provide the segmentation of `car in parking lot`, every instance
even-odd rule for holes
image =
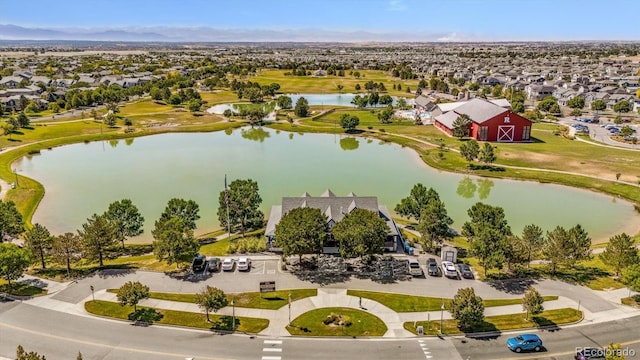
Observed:
[[[449,278],[458,278],[458,274],[455,267],[453,263],[449,261],[442,261],[442,265],[441,263],[443,275]]]
[[[238,271],[249,271],[251,268],[251,261],[249,258],[245,257],[242,257],[238,259],[237,266]]]
[[[234,270],[235,262],[233,258],[225,258],[222,263],[221,267],[223,271],[232,271]]]
[[[205,256],[201,254],[197,254],[193,260],[192,263],[192,271],[195,273],[203,272],[205,268],[206,264],[206,258]]]
[[[606,360],[606,353],[605,349],[599,348],[592,348],[589,347],[585,348],[579,348],[574,357],[575,360]]]
[[[439,276],[439,268],[436,259],[432,258],[428,258],[430,259],[427,259],[427,271],[430,276]]]
[[[508,348],[512,351],[519,353],[523,351],[534,351],[538,352],[542,350],[542,341],[537,335],[533,334],[523,334],[515,337],[509,338],[506,343]]]
[[[460,264],[458,264],[458,269],[461,276],[462,277],[468,279],[473,279],[474,277],[473,273],[470,268],[469,265],[462,263]]]
[[[424,274],[422,269],[417,259],[410,259],[408,260],[409,272],[410,274],[415,277],[422,277]]]
[[[207,270],[210,272],[216,272],[221,270],[221,262],[220,258],[214,257],[207,259],[208,267],[207,265]]]

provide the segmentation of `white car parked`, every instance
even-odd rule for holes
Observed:
[[[456,269],[453,263],[449,261],[442,261],[442,265],[443,275],[450,278],[458,278],[458,274]]]
[[[240,257],[242,258],[239,258],[237,267],[238,271],[249,271],[251,268],[251,261],[249,258],[245,257]]]
[[[234,269],[235,262],[233,258],[225,258],[222,263],[222,265],[221,267],[223,271],[233,271]]]

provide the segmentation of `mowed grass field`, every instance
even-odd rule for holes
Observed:
[[[545,123],[534,123],[532,130],[532,137],[536,140],[531,143],[505,143],[493,144],[496,149],[497,160],[496,164],[573,172],[584,175],[601,177],[607,180],[615,181],[617,172],[621,174],[620,180],[636,184],[640,181],[640,151],[632,151],[594,145],[580,141],[568,139],[556,134],[560,125]],[[434,144],[438,144],[442,141],[448,149],[458,149],[464,142],[448,136],[433,126],[416,126],[409,120],[387,124],[380,124],[377,117],[379,109],[375,109],[373,114],[369,109],[362,110],[341,108],[313,120],[307,119],[301,121],[301,125],[320,127],[332,126],[337,122],[338,127],[340,117],[346,113],[358,116],[360,120],[359,129],[366,130],[370,127],[374,130],[384,129],[387,133],[394,133],[408,136]],[[449,154],[450,159],[458,154]],[[303,127],[300,131],[305,131]]]
[[[358,70],[362,76],[358,78],[348,74],[350,70],[345,70],[345,77],[333,76],[318,77],[310,76],[287,76],[283,75],[290,70],[263,70],[258,72],[256,76],[247,79],[265,85],[273,83],[277,83],[281,86],[279,91],[285,93],[338,93],[337,85],[343,85],[342,93],[356,93],[355,85],[359,83],[364,92],[364,84],[369,81],[373,81],[377,83],[382,82],[390,95],[413,97],[414,95],[405,92],[405,90],[408,85],[412,91],[415,91],[419,80],[402,80],[398,78],[393,78],[389,72],[369,70]],[[394,90],[392,85],[402,85],[402,91]]]

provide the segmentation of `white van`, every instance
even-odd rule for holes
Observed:
[[[409,273],[413,276],[415,276],[420,277],[424,275],[423,271],[417,259],[409,259],[408,261],[409,269]]]

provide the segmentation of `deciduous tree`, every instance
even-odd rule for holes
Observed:
[[[434,242],[440,244],[446,239],[451,237],[449,226],[454,222],[448,215],[444,202],[439,199],[439,196],[429,198],[426,205],[422,208],[417,229],[421,234],[422,247],[432,249]]]
[[[567,102],[568,107],[572,108],[573,109],[580,109],[584,108],[585,104],[585,101],[583,97],[579,96],[576,96],[572,98]]]
[[[259,209],[262,199],[259,193],[258,183],[251,179],[237,179],[230,183],[228,191],[222,190],[219,195],[218,219],[223,227],[228,226],[227,217],[227,202],[228,204],[228,216],[232,231],[236,228],[240,228],[243,238],[247,229],[262,227],[264,222],[264,214]]]
[[[304,97],[300,97],[297,101],[295,105],[294,112],[296,116],[301,117],[307,117],[309,114],[309,106],[308,102]]]
[[[30,249],[21,248],[14,244],[10,243],[0,243],[0,277],[7,281],[10,290],[12,286],[12,281],[19,279],[32,261]]]
[[[172,264],[176,263],[179,267],[183,267],[191,261],[198,252],[200,245],[193,235],[193,230],[185,219],[177,215],[166,220],[160,220],[156,221],[154,230],[151,232],[154,238],[153,245],[154,253],[159,261],[165,260],[168,264]]]
[[[479,258],[481,267],[482,265],[486,274],[487,269],[496,268],[501,268],[505,260],[505,255],[509,246],[508,237],[512,235],[511,230],[506,220],[503,208],[484,204],[479,202],[473,205],[468,211],[470,221],[463,223],[462,233],[470,241],[470,253]]]
[[[40,355],[36,352],[30,351],[32,352],[26,352],[22,346],[23,345],[18,345],[16,352],[16,360],[46,360],[46,357]]]
[[[171,198],[168,202],[158,221],[163,222],[175,217],[181,218],[184,222],[184,226],[190,230],[194,230],[197,228],[196,221],[200,219],[199,210],[199,205],[193,200],[187,200],[179,198]]]
[[[4,201],[0,200],[0,242],[4,241],[5,236],[16,237],[24,231],[22,216],[17,209],[14,202],[10,201]]]
[[[544,309],[543,305],[544,299],[534,287],[529,287],[525,293],[522,300],[523,310],[526,311],[526,320],[529,321],[529,314],[534,315],[541,313]]]
[[[298,255],[301,262],[303,254],[313,253],[318,254],[322,252],[322,247],[327,236],[327,218],[319,209],[306,207],[304,208],[295,208],[283,215],[275,231],[275,246],[282,248],[283,256]]]
[[[139,213],[138,208],[134,205],[130,199],[122,199],[122,200],[111,203],[105,214],[106,219],[112,223],[116,231],[117,240],[121,242],[123,250],[125,248],[124,243],[127,237],[137,236],[143,233],[144,217]]]
[[[284,95],[282,95],[278,97],[277,102],[277,106],[282,109],[291,109],[292,107],[292,101],[291,97]]]
[[[387,223],[376,213],[365,209],[360,209],[356,208],[349,213],[333,227],[332,232],[334,239],[339,243],[341,256],[345,258],[361,257],[367,255],[371,256],[382,252],[388,231]]]
[[[521,239],[524,246],[525,255],[527,260],[527,265],[528,267],[533,257],[539,252],[544,240],[543,231],[540,227],[534,224],[524,226]]]
[[[228,305],[228,300],[224,292],[217,288],[211,286],[207,286],[202,291],[196,294],[195,303],[201,308],[205,310],[206,314],[206,318],[207,322],[210,322],[209,314],[212,310],[215,313]]]
[[[479,325],[483,323],[484,319],[484,306],[482,298],[476,295],[472,287],[459,289],[450,304],[450,310],[452,317],[458,321],[458,328],[462,331],[471,331]]]
[[[121,306],[129,305],[134,307],[134,311],[137,311],[137,305],[139,302],[141,300],[149,298],[150,292],[149,287],[137,281],[133,282],[130,281],[125,283],[118,289],[117,294],[117,298]]]
[[[359,124],[359,119],[357,116],[348,114],[343,114],[341,117],[340,122],[341,126],[346,132],[353,131]]]
[[[399,214],[408,218],[414,218],[415,220],[419,220],[421,216],[422,210],[431,200],[440,200],[438,193],[432,188],[427,189],[423,184],[419,183],[413,186],[408,197],[401,199],[400,203],[396,205],[394,211]]]
[[[635,264],[631,265],[626,268],[622,271],[622,277],[621,279],[622,283],[626,285],[631,290],[640,292],[640,262]]]

